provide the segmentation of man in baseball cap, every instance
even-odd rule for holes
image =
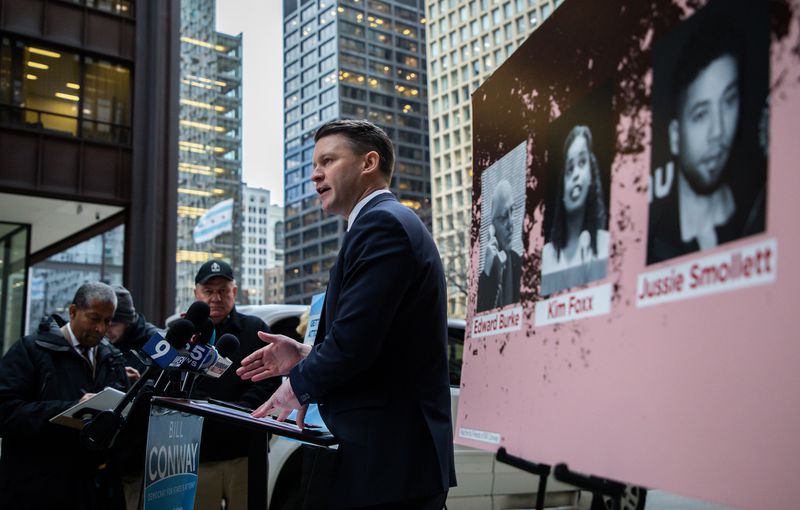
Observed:
[[[211,309],[210,316],[215,325],[220,324],[233,311],[238,289],[234,277],[233,269],[227,262],[217,259],[212,259],[203,264],[199,269],[195,278],[195,295],[196,299],[206,302]]]
[[[246,435],[236,434],[215,422],[209,420],[204,426],[202,438],[195,508],[202,510],[211,509],[218,510],[223,499],[226,503],[226,508],[232,510],[245,509],[247,505],[247,463],[248,445]],[[213,259],[204,263],[198,270],[195,280],[195,298],[209,304],[211,318],[214,324],[217,338],[228,333],[235,335],[240,341],[240,347],[230,357],[235,368],[239,366],[242,359],[264,345],[257,335],[258,331],[270,332],[269,328],[260,318],[239,313],[235,307],[237,288],[233,269],[229,263],[219,259]],[[257,382],[242,381],[231,368],[220,379],[201,378],[192,396],[201,399],[209,397],[234,403],[249,408],[255,408],[273,393],[280,383],[280,377]]]

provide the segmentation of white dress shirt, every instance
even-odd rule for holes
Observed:
[[[349,232],[358,215],[363,207],[374,197],[384,193],[392,193],[387,189],[380,189],[382,190],[377,190],[368,195],[359,201],[355,206],[348,217],[348,221],[347,230]]]

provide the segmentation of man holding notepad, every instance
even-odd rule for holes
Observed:
[[[80,446],[78,429],[52,423],[50,419],[109,386],[125,392],[128,384],[123,355],[104,338],[107,327],[115,311],[116,297],[112,288],[100,282],[89,282],[79,288],[69,308],[70,323],[66,323],[55,317],[41,324],[38,331],[17,341],[0,361],[0,436],[3,440],[0,455],[0,491],[3,507],[36,509],[41,508],[80,509],[114,508],[118,503],[109,498],[111,480],[102,458]]]

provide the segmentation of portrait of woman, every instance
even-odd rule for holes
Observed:
[[[557,183],[558,189],[552,209],[549,238],[543,249],[542,264],[541,295],[547,295],[569,288],[578,286],[606,277],[609,240],[607,228],[608,216],[601,174],[594,150],[591,130],[586,125],[575,125],[569,132],[563,145],[563,165]]]

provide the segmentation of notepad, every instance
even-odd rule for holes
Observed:
[[[122,399],[126,394],[112,387],[107,387],[92,397],[81,403],[75,405],[50,419],[50,422],[78,429],[82,429],[85,424],[101,411],[113,409]]]

